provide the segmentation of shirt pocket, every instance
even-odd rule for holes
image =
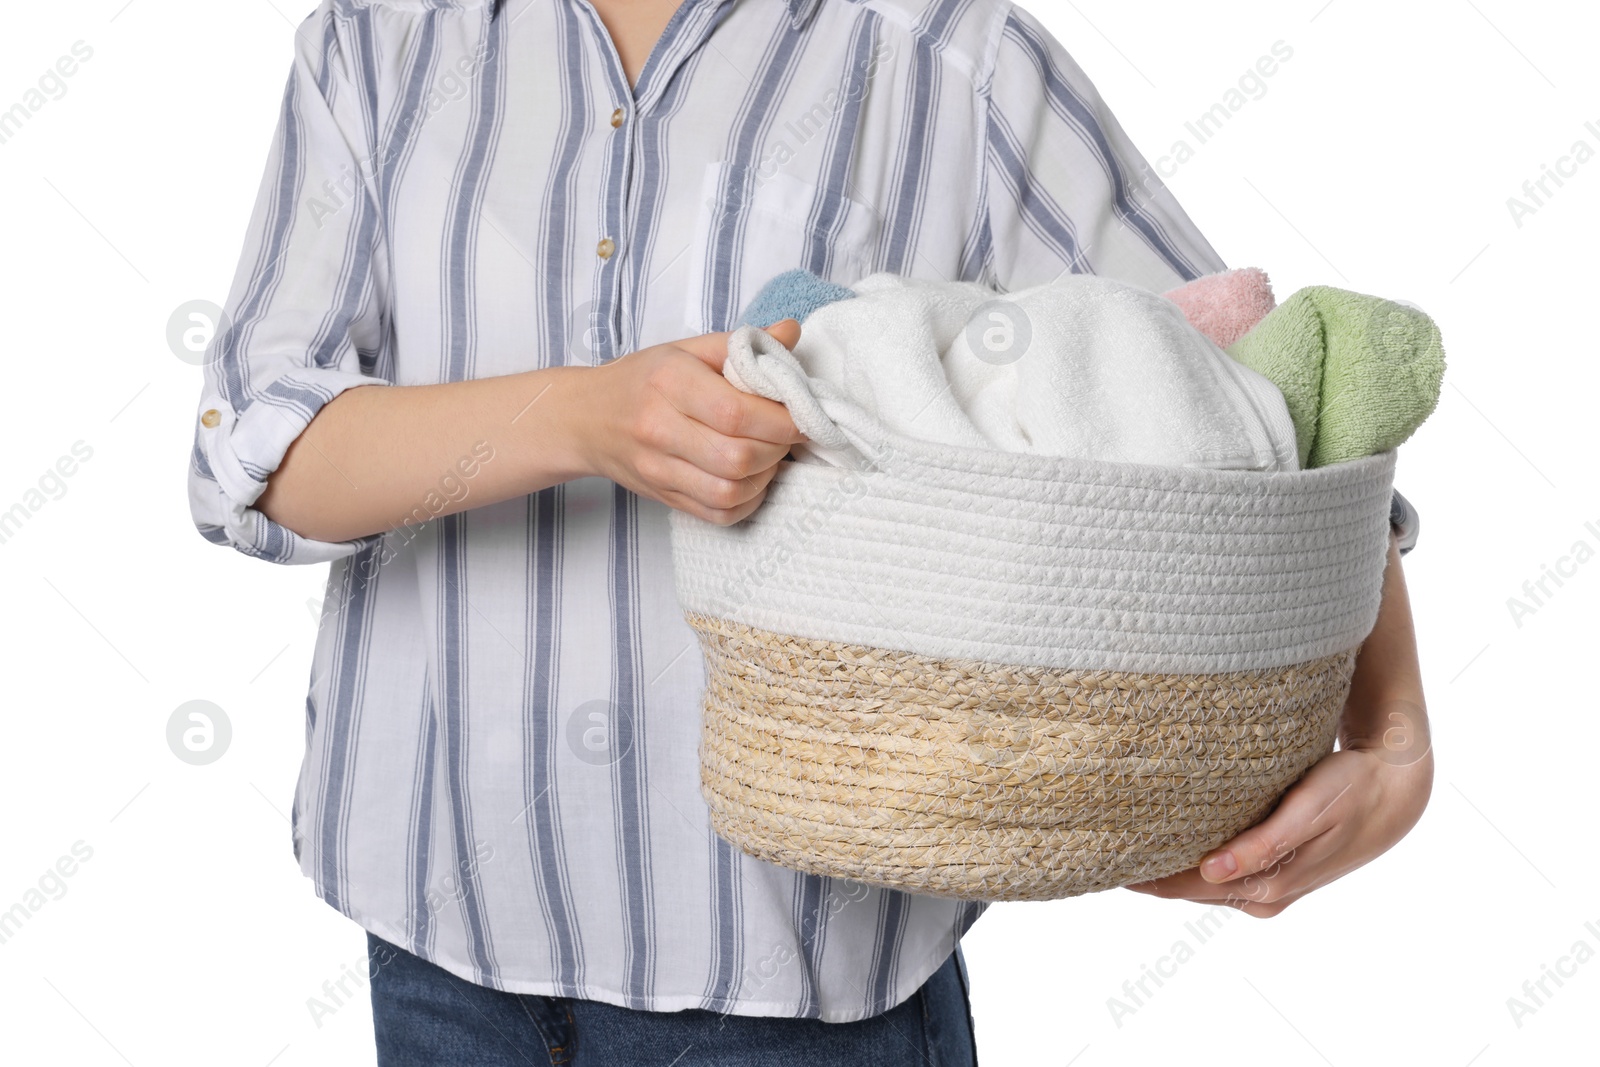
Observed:
[[[731,329],[748,303],[768,280],[785,271],[802,267],[816,271],[827,280],[848,286],[870,272],[880,222],[871,207],[827,186],[807,182],[782,171],[764,177],[744,166],[741,182],[731,160],[707,164],[703,176],[698,215],[690,243],[684,311],[684,325],[690,335]]]

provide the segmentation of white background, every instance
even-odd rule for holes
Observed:
[[[1600,550],[1600,498],[1591,464],[1599,377],[1594,323],[1600,158],[1585,165],[1519,226],[1506,202],[1581,139],[1600,150],[1600,17],[1592,6],[1480,0],[1252,0],[1223,4],[1035,0],[1027,5],[1075,55],[1148,157],[1185,138],[1197,150],[1168,183],[1229,264],[1266,267],[1281,299],[1305,284],[1328,283],[1418,303],[1440,321],[1450,361],[1440,409],[1402,452],[1398,484],[1423,513],[1422,543],[1404,564],[1415,607],[1439,770],[1432,801],[1417,829],[1393,851],[1266,920],[1234,912],[1204,944],[1186,927],[1208,909],[1120,890],[1072,900],[993,907],[966,939],[982,1060],[989,1067],[1166,1063],[1429,1064],[1595,1063],[1600,958],[1581,965],[1519,1027],[1506,1002],[1581,941],[1600,953],[1594,813],[1600,558],[1582,565],[1518,624],[1506,602],[1583,541]],[[93,851],[0,948],[0,1060],[10,1063],[299,1065],[372,1063],[371,1013],[359,996],[316,1025],[306,1000],[364,960],[361,930],[316,899],[291,858],[287,813],[304,742],[304,696],[324,567],[278,568],[202,542],[190,522],[183,488],[200,373],[168,350],[166,320],[181,303],[226,296],[307,0],[87,0],[10,5],[0,45],[0,109],[15,103],[79,39],[95,54],[0,152],[4,220],[5,446],[0,452],[0,510],[11,507],[80,439],[94,454],[0,551],[7,633],[0,912],[21,901],[74,845]],[[216,701],[234,725],[230,749],[209,767],[181,763],[166,746],[167,718],[189,699]],[[1185,130],[1281,39],[1294,57],[1204,146]],[[1195,952],[1119,1026],[1107,1003],[1182,940]]]

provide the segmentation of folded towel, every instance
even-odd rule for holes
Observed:
[[[1274,310],[1275,300],[1268,276],[1260,269],[1246,267],[1203,276],[1163,295],[1178,304],[1188,321],[1225,349],[1234,344]]]
[[[1158,465],[1250,470],[1298,470],[1293,424],[1282,395],[1268,378],[1236,361],[1188,322],[1177,304],[1154,293],[1107,278],[1075,274],[1003,295],[977,283],[930,281],[879,271],[848,288],[856,295],[813,307],[815,300],[782,301],[771,292],[803,283],[803,271],[781,275],[754,301],[745,321],[753,325],[783,306],[806,327],[792,355],[816,387],[847,397],[891,429],[929,442],[986,449]],[[849,464],[815,442],[796,449],[796,458]],[[735,330],[729,349],[750,341]]]
[[[1437,406],[1444,369],[1444,355],[1438,326],[1420,310],[1391,301],[1323,285],[1299,290],[1226,351],[1236,359],[1274,381],[1283,394],[1294,423],[1301,468],[1319,467],[1389,450],[1404,442]]]

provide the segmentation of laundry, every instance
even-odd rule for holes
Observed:
[[[1003,295],[977,283],[936,282],[879,271],[846,288],[831,288],[806,271],[782,274],[756,296],[747,313],[764,326],[789,316],[806,325],[793,355],[812,388],[848,398],[890,431],[934,443],[990,450],[1158,465],[1268,471],[1298,469],[1294,426],[1282,394],[1268,378],[1233,359],[1186,320],[1178,304],[1146,290],[1104,277],[1075,274]],[[815,442],[797,449],[797,457],[845,463]],[[761,393],[759,385],[736,380],[741,361],[731,355],[724,372],[737,387]],[[748,345],[748,335],[735,332],[729,346]],[[804,433],[803,413],[791,412]]]
[[[727,526],[672,512],[675,590],[706,661],[700,780],[715,832],[746,854],[789,868],[927,895],[973,900],[1057,899],[1177,874],[1261,818],[1306,770],[1333,750],[1359,647],[1375,626],[1389,554],[1396,448],[1436,404],[1444,354],[1428,317],[1392,301],[1326,288],[1304,289],[1276,308],[1265,273],[1247,270],[1197,280],[1165,296],[1097,276],[1070,275],[1004,295],[982,286],[872,274],[845,288],[799,270],[771,280],[730,335],[723,373],[734,386],[783,403],[807,440],[774,475],[760,509]],[[792,351],[763,328],[785,317],[804,325]]]
[[[1277,307],[1265,272],[1247,268],[1204,277],[1161,296],[1098,276],[1071,275],[1003,295],[973,283],[938,283],[879,272],[847,288],[797,269],[774,277],[747,306],[740,325],[766,326],[788,317],[807,327],[792,355],[811,383],[857,402],[891,429],[931,442],[1146,464],[1272,471],[1324,466],[1389,450],[1406,440],[1437,406],[1445,357],[1437,325],[1409,305],[1326,286],[1307,287]],[[796,458],[844,462],[813,445]],[[737,381],[739,360],[730,360],[730,380]]]

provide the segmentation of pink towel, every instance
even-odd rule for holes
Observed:
[[[1163,295],[1178,304],[1189,323],[1222,348],[1232,346],[1277,306],[1269,279],[1264,271],[1256,268],[1241,268],[1201,277]]]

